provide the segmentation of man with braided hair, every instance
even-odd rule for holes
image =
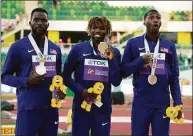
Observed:
[[[120,70],[121,56],[119,50],[111,47],[109,43],[109,39],[112,29],[110,21],[105,17],[92,17],[88,23],[87,31],[89,36],[91,37],[89,41],[76,44],[71,50],[64,65],[63,77],[66,85],[73,91],[75,95],[73,101],[72,112],[73,110],[72,119],[72,136],[89,136],[89,130],[91,130],[91,136],[110,136],[111,116],[112,109],[111,104],[112,104],[111,93],[111,83],[115,86],[119,86],[122,79],[120,74]],[[92,107],[90,112],[88,112],[84,109],[81,108],[81,105],[84,100],[92,103],[96,99],[94,95],[88,93],[87,90],[88,88],[93,87],[96,82],[102,82],[104,86],[104,89],[101,95],[101,101],[103,105],[101,107],[96,105],[93,103]],[[102,41],[103,45],[107,45],[107,47],[103,52],[98,48],[101,44]],[[74,71],[74,79],[71,78],[71,75]]]

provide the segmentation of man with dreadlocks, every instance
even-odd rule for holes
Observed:
[[[71,50],[64,65],[63,77],[66,85],[74,92],[75,96],[74,95],[72,110],[73,110],[72,121],[72,136],[89,136],[89,130],[91,130],[91,136],[110,136],[111,116],[112,109],[111,105],[112,101],[111,96],[111,83],[115,86],[119,86],[122,79],[120,74],[120,70],[121,56],[119,50],[111,47],[109,44],[109,39],[112,29],[110,21],[105,17],[92,17],[88,23],[87,31],[89,36],[91,37],[89,41],[76,44]],[[92,107],[90,112],[88,112],[84,109],[81,108],[81,105],[84,100],[91,102],[94,102],[95,98],[92,94],[88,93],[87,89],[93,86],[96,82],[102,82],[104,86],[103,94],[102,92],[101,97],[101,101],[103,105],[99,107],[93,103]],[[105,43],[108,45],[103,55],[98,47],[101,42]],[[74,77],[72,80],[71,75],[74,71]]]

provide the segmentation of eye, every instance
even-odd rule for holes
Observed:
[[[156,18],[159,20],[162,18],[159,16]]]
[[[40,21],[44,22],[47,22],[47,19],[43,19]]]
[[[36,18],[34,18],[33,21],[37,22],[39,20]]]
[[[150,16],[151,21],[153,18],[153,16]]]

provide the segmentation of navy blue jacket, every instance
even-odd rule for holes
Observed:
[[[82,102],[81,93],[84,89],[88,89],[89,87],[93,87],[94,83],[98,81],[99,80],[85,80],[84,78],[85,68],[84,64],[86,59],[105,60],[99,56],[95,55],[93,51],[93,47],[90,45],[90,41],[86,42],[83,42],[76,45],[72,48],[68,56],[64,65],[64,70],[63,74],[65,85],[67,85],[74,93],[75,94],[73,102],[73,110],[79,111],[83,111],[82,110],[80,106]],[[111,93],[111,83],[115,86],[119,86],[122,79],[120,72],[121,58],[121,56],[119,50],[115,48],[113,48],[114,53],[116,57],[112,60],[108,60],[108,65],[109,69],[108,74],[109,72],[108,80],[107,82],[103,81],[101,81],[104,85],[104,90],[102,94],[102,100],[103,106],[99,108],[93,104],[91,111],[91,112],[98,113],[111,113],[112,109],[111,104],[112,104]],[[72,72],[73,74],[73,79],[72,76]]]
[[[18,102],[18,106],[19,110],[29,110],[41,108],[46,108],[50,107],[51,103],[52,94],[49,90],[49,86],[50,86],[52,81],[52,77],[45,77],[45,80],[39,85],[31,86],[27,86],[27,80],[32,70],[33,65],[32,64],[32,55],[37,55],[35,51],[32,49],[34,49],[29,40],[28,37],[24,37],[24,38],[18,41],[11,45],[10,49],[9,49],[2,73],[1,78],[2,83],[17,88],[16,93]],[[56,74],[60,74],[61,72],[61,66],[62,62],[61,57],[61,51],[59,47],[50,41],[48,41],[48,55],[56,55]],[[43,47],[41,50],[43,53]]]
[[[158,64],[155,75],[157,76],[157,83],[154,85],[150,85],[148,82],[148,77],[150,74],[151,69],[149,67],[145,67],[144,62],[144,61],[140,55],[140,53],[145,53],[144,36],[143,34],[142,36],[136,37],[129,39],[126,45],[126,46],[122,60],[122,71],[123,75],[121,75],[125,78],[133,74],[134,97],[134,103],[137,104],[145,106],[156,107],[165,107],[169,105],[170,101],[170,91],[172,97],[174,101],[174,105],[177,105],[182,104],[181,97],[181,93],[179,83],[179,69],[177,56],[176,51],[175,44],[163,38],[160,38],[160,42],[159,53],[162,53],[162,56],[166,55],[165,56],[165,61],[162,60],[159,62],[163,64]],[[155,46],[157,42],[158,41],[151,41],[147,36],[146,38],[147,40],[149,45],[150,51],[152,54],[154,51]]]

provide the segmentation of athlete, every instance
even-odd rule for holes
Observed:
[[[112,30],[110,21],[105,17],[93,17],[89,20],[87,30],[88,34],[91,38],[89,41],[80,43],[75,45],[71,50],[64,65],[64,70],[63,75],[66,85],[73,91],[75,95],[73,100],[72,113],[72,136],[89,136],[89,130],[91,130],[91,136],[110,136],[111,116],[112,109],[111,104],[112,104],[111,91],[111,83],[115,86],[119,85],[122,79],[120,72],[121,56],[119,50],[115,48],[112,48],[109,44],[109,37]],[[102,94],[102,101],[103,105],[101,107],[96,105],[93,102],[92,107],[90,112],[88,112],[84,109],[81,108],[81,103],[85,100],[92,103],[95,99],[95,97],[87,92],[87,89],[93,86],[96,82],[102,82],[104,85],[104,90]],[[104,42],[108,46],[104,52],[98,49],[100,42]],[[74,78],[71,77],[71,75],[74,71]]]
[[[16,124],[16,136],[33,136],[37,135],[46,136],[57,136],[58,128],[58,109],[51,107],[51,102],[52,94],[49,88],[52,82],[52,77],[57,74],[61,74],[61,51],[59,47],[47,39],[46,35],[47,29],[49,25],[48,20],[48,14],[46,10],[41,8],[37,8],[31,11],[31,19],[29,23],[31,27],[31,33],[27,36],[20,40],[12,44],[9,50],[2,73],[1,78],[2,83],[12,86],[17,88],[16,92],[18,104],[18,108]],[[65,95],[62,91],[58,90],[56,93],[57,99],[64,99]],[[46,73],[41,73],[45,70],[46,68]],[[37,69],[38,65],[42,68]]]
[[[144,16],[144,24],[146,27],[146,32],[143,36],[136,37],[129,39],[126,45],[123,56],[122,63],[123,79],[133,74],[134,98],[133,97],[131,119],[132,123],[131,127],[132,131],[132,136],[148,136],[150,123],[152,130],[152,136],[169,136],[169,127],[170,119],[165,117],[166,108],[170,106],[170,92],[174,102],[174,106],[178,105],[182,105],[181,97],[181,93],[179,85],[179,75],[178,60],[177,58],[175,44],[166,39],[162,38],[159,33],[159,31],[161,24],[161,17],[160,13],[156,10],[149,10]]]

